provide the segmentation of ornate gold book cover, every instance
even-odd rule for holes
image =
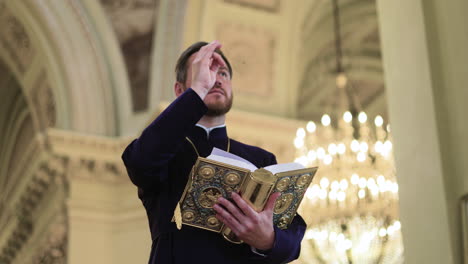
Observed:
[[[230,192],[238,192],[257,212],[262,210],[271,193],[280,192],[281,196],[276,201],[274,208],[273,222],[279,228],[286,229],[291,222],[317,170],[317,167],[288,171],[274,174],[263,168],[254,171],[205,158],[199,157],[192,169],[187,185],[179,203],[182,224],[222,233],[227,240],[236,243],[240,243],[236,236],[215,217],[216,213],[212,207],[220,196],[230,199]]]

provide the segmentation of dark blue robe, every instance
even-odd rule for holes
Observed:
[[[142,135],[128,146],[122,156],[124,162],[131,180],[138,188],[138,194],[146,210],[150,226],[152,241],[150,264],[187,263],[285,263],[297,258],[300,251],[300,244],[305,231],[305,224],[302,218],[297,214],[288,230],[281,230],[275,227],[275,239],[274,246],[265,257],[252,252],[250,246],[246,244],[236,245],[225,240],[220,234],[184,225],[180,231],[171,220],[176,204],[180,199],[186,184],[189,173],[197,158],[197,154],[192,146],[184,137],[189,137],[195,145],[200,155],[204,157],[208,156],[214,147],[227,150],[228,138],[225,127],[215,128],[207,135],[206,130],[195,125],[207,111],[205,104],[192,89],[188,89],[185,93],[180,96],[143,131]],[[230,152],[248,160],[258,167],[263,167],[277,163],[274,155],[260,148],[244,144],[230,139]]]

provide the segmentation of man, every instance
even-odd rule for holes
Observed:
[[[279,229],[272,224],[273,207],[278,194],[271,195],[263,211],[257,213],[237,194],[232,194],[233,203],[221,197],[213,208],[217,213],[216,217],[231,229],[244,243],[239,245],[226,241],[220,234],[184,225],[181,230],[177,229],[175,223],[171,222],[174,210],[184,190],[190,171],[198,156],[207,157],[215,146],[244,158],[258,167],[263,167],[277,163],[274,155],[258,147],[250,146],[228,138],[225,125],[225,115],[231,108],[233,97],[231,85],[232,68],[220,49],[222,45],[216,41],[209,43],[199,42],[194,44],[182,53],[177,63],[174,89],[177,99],[154,121],[143,131],[142,135],[128,146],[122,156],[130,178],[138,188],[138,194],[147,212],[153,242],[149,263],[165,264],[173,263],[285,263],[297,258],[300,250],[300,245],[305,229],[305,224],[302,218],[297,215],[287,230]]]

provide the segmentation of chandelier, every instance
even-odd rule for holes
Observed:
[[[298,129],[294,143],[296,150],[296,161],[306,166],[319,166],[319,170],[302,203],[299,211],[306,221],[308,226],[302,246],[301,257],[303,263],[403,263],[403,245],[398,210],[398,186],[395,173],[390,127],[381,116],[376,116],[372,123],[365,112],[359,112],[351,97],[351,88],[342,66],[341,47],[339,28],[339,13],[337,0],[333,0],[337,62],[336,85],[342,95],[347,94],[350,109],[341,114],[330,115],[324,114],[319,125],[311,121],[304,127]]]

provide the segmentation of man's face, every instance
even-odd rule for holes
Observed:
[[[224,67],[220,67],[217,76],[216,81],[213,87],[204,99],[205,104],[208,108],[206,115],[211,116],[217,116],[226,114],[230,109],[232,105],[233,100],[233,96],[231,82],[231,77],[228,68]],[[196,53],[192,54],[188,61],[187,76],[185,84],[185,89],[191,87],[192,71],[192,61],[194,60]]]

